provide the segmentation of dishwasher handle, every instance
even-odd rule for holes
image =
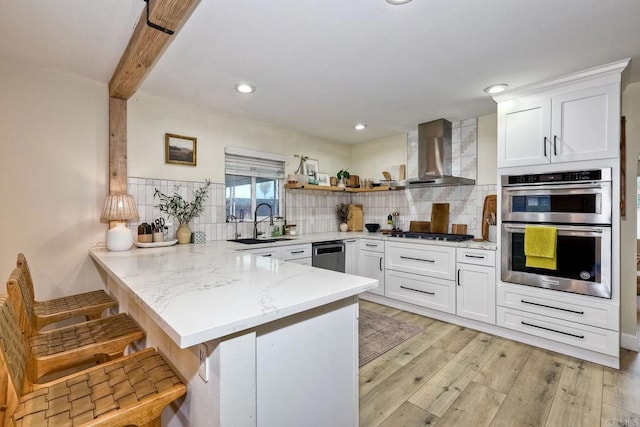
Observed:
[[[330,254],[335,253],[340,253],[344,252],[344,244],[340,243],[339,244],[313,245],[313,254],[314,256]]]

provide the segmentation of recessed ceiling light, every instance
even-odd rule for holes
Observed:
[[[367,126],[368,125],[361,123],[359,123],[354,126],[355,131],[356,130],[364,130]]]
[[[411,1],[412,0],[385,0],[389,3],[393,5],[399,5],[407,3]]]
[[[494,84],[484,89],[484,92],[488,94],[494,94],[502,92],[508,88],[508,84]]]
[[[249,94],[255,92],[255,87],[252,85],[244,83],[239,83],[234,86],[236,91],[237,91],[244,94]]]

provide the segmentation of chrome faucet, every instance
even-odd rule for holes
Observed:
[[[258,233],[257,228],[257,224],[262,221],[266,220],[266,217],[261,220],[257,221],[257,215],[258,209],[262,206],[266,206],[268,207],[270,212],[269,217],[270,223],[268,223],[272,226],[274,225],[273,216],[272,206],[266,203],[261,203],[256,206],[256,208],[254,214],[253,238],[256,239],[259,237],[257,236],[263,233]]]
[[[235,231],[234,238],[237,239],[241,237],[241,235],[238,231],[238,227],[239,219],[235,215],[229,214],[228,216],[227,214],[226,221],[227,223],[231,222],[235,222]]]

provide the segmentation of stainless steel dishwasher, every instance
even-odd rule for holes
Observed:
[[[334,241],[328,241],[312,243],[312,266],[325,269],[341,272],[345,273],[345,250],[343,241],[339,240]]]

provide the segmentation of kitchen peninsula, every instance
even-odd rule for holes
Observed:
[[[115,252],[95,248],[90,250],[90,255],[106,273],[107,289],[119,301],[119,311],[130,313],[146,331],[146,342],[139,345],[156,347],[174,366],[189,387],[185,400],[165,411],[162,425],[212,426],[296,425],[311,419],[319,425],[358,425],[358,294],[377,286],[376,280],[328,271],[239,252],[237,244],[217,241],[201,245],[183,245]]]

